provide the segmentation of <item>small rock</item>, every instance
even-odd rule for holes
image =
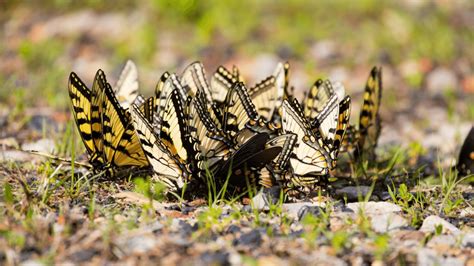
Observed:
[[[465,248],[469,248],[473,249],[474,247],[474,232],[466,234],[462,238],[462,243],[461,245]]]
[[[460,232],[460,230],[450,223],[438,216],[432,215],[425,218],[425,219],[420,229],[419,230],[423,232],[428,232],[430,233],[435,232],[436,226],[441,225],[442,225],[442,233],[445,234],[452,233],[450,234],[458,235]]]
[[[226,231],[227,234],[235,234],[240,232],[241,230],[239,226],[233,224],[229,226]]]
[[[448,89],[454,89],[458,87],[458,82],[455,74],[451,69],[441,67],[436,69],[429,73],[426,79],[426,87],[431,93],[435,94],[439,94]]]
[[[179,233],[185,236],[189,236],[190,235],[198,229],[198,225],[196,222],[192,227],[188,222],[181,220],[179,222],[179,229],[180,227]]]
[[[461,210],[459,215],[461,215],[459,216],[463,218],[466,217],[470,217],[474,218],[474,207],[467,207]]]
[[[434,250],[426,248],[423,248],[418,251],[417,258],[417,265],[423,266],[440,265],[460,266],[464,265],[464,262],[465,258],[459,257],[461,258],[448,257],[444,258],[441,254],[439,254]]]
[[[326,205],[323,203],[303,202],[299,203],[288,203],[282,204],[282,208],[284,212],[285,210],[289,215],[295,217],[296,219],[299,215],[300,211],[303,207],[314,208],[324,207]]]
[[[351,209],[357,214],[361,210],[370,218],[371,224],[372,229],[377,232],[383,233],[395,230],[401,229],[408,226],[408,221],[404,217],[400,215],[401,211],[401,207],[395,204],[387,202],[360,202],[356,203],[351,203],[347,204],[347,208]]]
[[[200,255],[201,262],[204,263],[201,265],[229,265],[229,255],[227,252],[221,251],[211,252],[207,251]],[[199,263],[196,265],[200,265]]]
[[[387,213],[400,212],[402,211],[401,207],[395,204],[387,202],[358,202],[354,203],[350,203],[346,206],[357,214],[361,208],[363,210],[365,214],[380,214]]]
[[[454,236],[450,235],[436,235],[431,238],[431,240],[427,243],[427,247],[432,248],[439,246],[444,246],[447,248],[454,246],[456,243],[456,239]]]
[[[252,206],[257,210],[268,210],[269,208],[269,203],[266,197],[262,191],[261,191],[258,193],[252,199]],[[247,204],[246,206],[248,206]]]
[[[322,212],[326,211],[325,210],[324,208],[317,206],[310,206],[304,205],[306,206],[301,207],[299,211],[298,212],[298,219],[299,221],[303,220],[306,215],[320,216]]]
[[[75,263],[85,262],[90,260],[93,256],[97,255],[100,253],[96,250],[92,249],[84,249],[70,255],[69,259],[73,261]]]
[[[154,247],[157,243],[155,238],[151,236],[147,235],[136,235],[138,236],[133,236],[126,239],[122,250],[128,254],[140,253],[144,253],[148,251]]]
[[[252,246],[253,247],[259,246],[261,243],[262,239],[261,235],[259,231],[254,229],[254,230],[251,231],[247,233],[241,235],[238,239],[234,240],[234,245]]]
[[[408,221],[402,216],[398,214],[394,213],[383,213],[385,214],[375,215],[370,215],[371,221],[371,226],[374,231],[380,233],[384,233],[404,228],[408,226]]]
[[[348,186],[341,189],[337,189],[336,191],[336,195],[340,197],[345,197],[350,201],[356,201],[360,199],[358,198],[364,199],[369,192],[370,194],[371,188],[368,186]]]

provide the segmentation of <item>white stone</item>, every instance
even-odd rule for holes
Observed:
[[[375,202],[371,201],[367,202],[364,202],[348,203],[346,207],[352,210],[356,213],[358,213],[360,208],[361,209],[363,210],[365,214],[369,215],[370,214],[382,214],[387,213],[400,212],[402,211],[401,207],[395,204],[387,202]]]
[[[419,228],[420,231],[430,233],[435,232],[436,226],[441,225],[442,225],[442,233],[450,233],[456,235],[460,234],[460,230],[450,223],[438,216],[432,215],[425,218],[425,219],[420,229]]]

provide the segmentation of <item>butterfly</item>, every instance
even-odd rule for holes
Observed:
[[[206,102],[205,93],[198,89],[194,98],[188,103],[189,122],[189,126],[192,136],[198,141],[199,149],[204,160],[207,164],[206,167],[214,174],[215,167],[223,161],[228,159],[231,154],[232,141],[228,140],[224,133],[214,122],[211,118]]]
[[[214,74],[212,75],[210,83],[210,89],[213,101],[219,104],[224,103],[229,90],[234,87],[237,82],[239,82],[239,78],[235,76],[232,72],[228,70],[223,66],[219,66]],[[234,73],[238,75],[238,71],[235,67]]]
[[[117,99],[122,107],[126,109],[135,101],[138,95],[138,90],[139,86],[138,81],[138,73],[137,68],[133,61],[128,60],[122,70],[118,80],[113,88]]]
[[[202,167],[200,154],[198,144],[195,138],[193,138],[189,124],[189,115],[187,112],[187,100],[182,99],[182,94],[179,87],[175,87],[168,98],[165,107],[162,117],[162,122],[160,136],[162,142],[172,154],[177,156],[190,166],[191,172],[197,176],[202,175]],[[179,83],[172,86],[179,85]]]
[[[270,76],[249,89],[248,92],[251,99],[254,104],[258,114],[266,121],[272,121],[275,112],[278,112],[281,106],[287,84],[288,64],[283,65],[282,63],[279,63],[273,75]]]
[[[222,113],[219,109],[217,105],[213,100],[211,90],[206,78],[206,75],[204,67],[201,62],[195,62],[186,67],[181,76],[181,81],[183,85],[189,88],[188,94],[194,97],[200,90],[204,96],[206,100],[202,102],[209,113],[209,115],[212,120],[216,125],[220,126],[220,122],[222,119]]]
[[[474,125],[470,130],[464,142],[460,151],[458,162],[457,166],[456,167],[461,175],[465,175],[474,174]]]
[[[70,75],[68,88],[71,101],[73,115],[80,135],[89,155],[89,161],[96,171],[111,170],[122,167],[129,166],[146,167],[148,163],[135,133],[129,112],[120,105],[111,86],[107,83],[105,75],[101,69],[96,74],[92,88],[90,91],[73,71]]]
[[[323,81],[322,79],[318,79],[313,85],[305,96],[303,103],[303,110],[305,117],[312,121],[320,114],[333,96],[336,96],[339,101],[343,100],[345,94],[345,90],[341,83],[336,82],[334,87],[332,82],[328,80]]]
[[[261,170],[259,184],[266,188],[270,188],[274,186],[279,182],[283,180],[288,166],[288,162],[295,146],[297,139],[297,135],[292,133],[287,133],[272,138],[268,140],[266,144],[266,148],[273,147],[281,147],[282,149],[280,153],[269,163]]]
[[[133,122],[138,136],[147,159],[153,170],[152,178],[156,181],[163,182],[169,190],[174,191],[182,189],[187,181],[191,179],[191,169],[188,168],[184,159],[171,152],[161,141],[150,122],[143,115],[138,106],[132,104],[132,110]]]
[[[358,133],[356,145],[354,153],[356,157],[359,157],[366,153],[369,159],[375,159],[375,150],[381,130],[381,120],[379,114],[379,110],[382,93],[382,68],[374,67],[371,71],[364,90],[364,100],[361,112],[360,112]]]
[[[322,144],[321,140],[316,138],[311,129],[311,126],[305,117],[301,108],[295,99],[291,104],[289,100],[283,100],[282,123],[282,128],[284,133],[294,133],[297,137],[297,142],[293,150],[289,160],[293,174],[292,182],[302,186],[311,185],[317,183],[320,177],[327,175],[329,170],[328,159],[329,156],[326,151],[322,148]]]
[[[173,90],[177,90],[180,95],[181,101],[185,101],[187,98],[187,89],[183,86],[179,77],[175,74],[170,74],[166,71],[161,77],[155,88],[155,109],[156,115],[155,119],[152,124],[159,136],[160,136],[163,124],[162,120],[164,115],[166,105],[171,94]]]

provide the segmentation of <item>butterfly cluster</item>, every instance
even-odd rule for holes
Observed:
[[[152,179],[164,183],[171,193],[185,189],[193,194],[211,182],[215,185],[232,187],[236,191],[245,191],[249,186],[268,188],[277,187],[290,194],[312,191],[331,175],[341,152],[350,152],[357,156],[375,156],[374,150],[381,127],[378,112],[381,94],[381,69],[376,67],[371,71],[364,93],[364,100],[358,126],[349,125],[351,98],[347,95],[342,84],[320,79],[315,82],[301,102],[294,97],[289,82],[289,63],[279,63],[273,74],[253,86],[248,86],[236,67],[229,70],[221,66],[208,78],[203,65],[199,62],[191,63],[180,75],[164,72],[156,85],[154,96],[146,98],[138,93],[137,68],[130,60],[113,88],[107,81],[103,71],[98,71],[90,90],[75,73],[71,73],[68,86],[72,109],[78,130],[88,153],[90,163],[95,171],[105,171],[112,175],[122,170],[146,169]]]

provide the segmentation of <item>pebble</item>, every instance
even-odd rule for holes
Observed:
[[[466,207],[466,208],[461,210],[459,215],[461,216],[459,217],[469,217],[474,218],[474,208],[472,207]]]
[[[417,265],[421,266],[442,265],[458,266],[462,266],[464,265],[464,261],[461,256],[460,258],[448,257],[445,258],[439,254],[434,250],[426,248],[423,248],[418,251],[417,258]]]
[[[155,237],[148,235],[138,235],[136,236],[128,237],[123,241],[125,241],[122,246],[122,250],[126,253],[129,254],[140,253],[144,253],[150,250],[154,247],[155,247],[157,243],[157,239]]]
[[[455,245],[456,245],[456,238],[452,235],[436,235],[432,237],[427,244],[427,247],[432,248],[442,245],[442,246],[451,247]]]
[[[224,251],[220,251],[212,252],[207,251],[200,255],[200,260],[202,260],[195,265],[229,265],[229,255],[228,253]]]
[[[260,234],[259,230],[254,229],[250,231],[250,232],[242,234],[238,239],[234,240],[233,244],[235,245],[239,245],[248,246],[257,247],[261,244],[262,240],[261,234]]]
[[[336,190],[336,195],[342,198],[342,197],[346,197],[348,201],[356,201],[360,199],[364,199],[369,192],[370,194],[371,188],[368,186],[346,186],[346,187],[339,189]]]
[[[357,214],[361,210],[369,217],[371,222],[371,226],[373,230],[379,233],[384,233],[404,228],[408,226],[408,222],[401,214],[401,207],[395,204],[387,202],[358,202],[356,203],[351,203],[347,204],[347,208],[351,209],[353,211]]]
[[[298,218],[299,216],[300,211],[303,207],[306,208],[316,208],[323,207],[326,205],[323,203],[303,202],[299,203],[286,203],[282,204],[282,208],[284,212],[285,210],[289,215],[295,218]]]
[[[358,213],[360,208],[361,209],[363,210],[365,214],[380,214],[387,213],[400,212],[402,211],[401,207],[395,204],[388,202],[374,202],[368,201],[370,202],[363,202],[349,203],[347,204],[347,208],[352,210],[353,212]]]
[[[460,232],[460,230],[450,223],[438,216],[433,215],[426,217],[420,229],[419,230],[423,232],[433,233],[436,229],[436,226],[441,225],[442,225],[442,232],[443,234],[447,234],[452,233],[450,234],[458,235]]]
[[[325,210],[325,208],[317,206],[309,206],[305,205],[300,208],[298,212],[298,220],[300,221],[304,219],[307,215],[320,216]]]
[[[463,236],[462,237],[462,241],[461,243],[462,247],[467,248],[474,249],[474,232],[470,232]]]

